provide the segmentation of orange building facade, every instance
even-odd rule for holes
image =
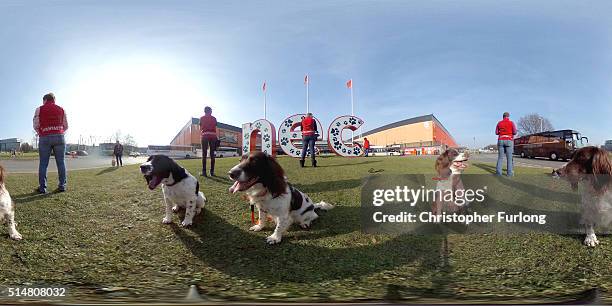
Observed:
[[[199,126],[200,122],[199,118],[192,118],[178,133],[171,142],[171,145],[180,146],[191,146],[197,149],[201,149],[200,134]],[[241,149],[242,145],[242,129],[238,127],[218,122],[217,125],[217,137],[219,138],[221,147],[230,147],[238,149]]]
[[[397,149],[406,154],[422,155],[429,154],[439,154],[448,147],[457,147],[458,145],[452,136],[434,115],[430,114],[396,122],[377,128],[362,134],[357,141],[361,143],[366,136],[372,146],[387,147]]]

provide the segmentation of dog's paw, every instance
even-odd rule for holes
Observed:
[[[256,225],[255,225],[249,228],[250,231],[254,231],[257,232],[262,230],[263,228],[264,227],[259,224],[258,224]]]
[[[192,221],[183,220],[181,223],[182,228],[183,227],[187,227],[192,225]]]
[[[598,239],[597,239],[596,235],[592,234],[593,235],[587,235],[584,241],[584,244],[589,247],[594,247],[598,245],[599,243]]]
[[[302,230],[309,230],[311,229],[311,225],[309,224],[304,223],[299,225]]]
[[[276,237],[278,236],[271,235],[266,238],[266,242],[271,245],[277,244],[281,242],[281,237]]]
[[[162,223],[164,224],[168,224],[172,223],[172,219],[170,218],[163,218]]]
[[[10,238],[14,240],[22,240],[22,238],[23,238],[21,234],[17,232],[10,234]]]
[[[172,207],[172,209],[173,213],[177,213],[179,210],[179,209],[178,205],[176,205]]]

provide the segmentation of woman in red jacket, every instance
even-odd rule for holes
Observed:
[[[513,175],[513,144],[514,146],[513,137],[517,134],[517,130],[515,124],[509,119],[510,115],[508,112],[504,112],[502,120],[498,122],[495,133],[498,135],[498,158],[496,168],[496,175],[502,175],[503,159],[505,154],[507,161],[507,176],[512,177]]]
[[[202,144],[202,169],[201,176],[207,176],[206,171],[206,162],[208,150],[210,147],[211,166],[210,175],[214,177],[215,157],[215,152],[217,145],[218,138],[217,135],[217,121],[215,117],[211,115],[212,111],[211,107],[207,106],[204,108],[205,115],[200,118],[201,146]]]
[[[303,139],[303,143],[300,162],[300,166],[304,167],[307,150],[310,151],[311,158],[313,167],[316,167],[317,165],[315,157],[315,144],[318,137],[317,124],[315,119],[313,118],[312,113],[308,113],[305,118],[301,122],[301,128]]]

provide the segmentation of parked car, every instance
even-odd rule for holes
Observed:
[[[223,158],[224,157],[236,157],[241,156],[238,154],[238,150],[237,148],[229,147],[219,147],[215,152],[215,157]]]
[[[129,155],[131,157],[138,157],[142,155],[138,152],[132,151],[134,152],[130,152]]]

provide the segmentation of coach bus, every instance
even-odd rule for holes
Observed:
[[[172,158],[189,158],[196,157],[196,153],[195,149],[191,146],[163,145],[165,146],[153,145],[149,145],[147,151],[147,155],[165,155]]]
[[[580,148],[588,145],[588,137],[582,137],[578,131],[572,130],[559,130],[555,131],[549,131],[532,134],[519,137],[514,140],[514,154],[524,158],[544,157],[553,160],[566,160],[570,159],[575,151]]]

